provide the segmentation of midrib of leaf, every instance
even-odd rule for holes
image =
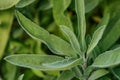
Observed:
[[[63,70],[70,69],[78,65],[80,65],[84,62],[83,61],[80,57],[80,59],[73,58],[69,58],[67,59],[63,59],[65,60],[58,61],[51,63],[46,63],[42,65],[46,67],[47,67],[58,70]]]
[[[83,52],[85,52],[86,48],[85,36],[86,30],[86,24],[85,17],[85,13],[84,0],[75,0],[75,7],[77,15],[78,21],[78,39],[80,40],[80,44]]]

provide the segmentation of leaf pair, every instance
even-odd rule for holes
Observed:
[[[28,68],[38,69],[44,71],[49,71],[53,70],[51,71],[58,70],[65,70],[70,69],[75,66],[79,65],[83,62],[82,61],[81,59],[71,58],[65,59],[61,57],[56,56],[44,55],[44,56],[33,54],[23,54],[19,55],[12,55],[5,58],[5,60],[15,65]]]

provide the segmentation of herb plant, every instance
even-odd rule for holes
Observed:
[[[22,14],[19,10],[15,10],[15,14],[18,22],[22,28],[28,35],[37,40],[39,40],[46,45],[49,49],[55,55],[49,55],[29,54],[18,54],[10,55],[4,58],[6,61],[12,64],[22,67],[40,70],[41,71],[61,71],[61,72],[60,76],[55,78],[54,80],[104,80],[112,80],[108,77],[102,77],[111,73],[116,77],[116,79],[120,80],[120,76],[118,76],[119,74],[114,68],[119,66],[120,62],[120,48],[119,46],[112,48],[108,50],[108,48],[113,44],[106,44],[110,36],[108,35],[104,38],[107,27],[110,20],[110,15],[108,10],[106,9],[104,13],[104,16],[100,22],[97,26],[97,28],[94,32],[92,36],[92,38],[87,32],[86,22],[85,13],[86,13],[92,10],[98,3],[96,0],[93,0],[95,4],[90,8],[84,5],[86,0],[75,0],[75,9],[77,16],[77,22],[78,24],[76,30],[73,29],[75,29],[72,25],[70,19],[66,16],[63,13],[67,7],[70,3],[70,0],[61,0],[61,3],[56,0],[52,0],[53,5],[53,12],[56,24],[60,26],[59,27],[64,37],[65,38],[62,38],[53,34],[49,33],[47,30],[33,22]],[[16,7],[23,7],[26,5],[23,5],[19,3]],[[21,75],[18,80],[21,80],[25,76]],[[61,6],[57,7],[56,8],[57,4],[61,4]],[[62,5],[63,1],[66,5]],[[63,8],[59,10],[60,7],[65,7]],[[115,37],[120,37],[115,34]],[[111,38],[114,40],[117,38]],[[119,27],[118,32],[120,31]],[[109,33],[112,34],[112,32]]]

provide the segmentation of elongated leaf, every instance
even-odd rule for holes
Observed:
[[[85,0],[85,12],[87,13],[94,9],[98,4],[99,2],[99,0],[91,0],[93,1],[89,0]]]
[[[4,58],[5,60],[12,64],[23,67],[37,69],[44,71],[49,70],[53,70],[55,69],[48,68],[44,66],[43,67],[43,62],[44,64],[47,63],[51,63],[57,61],[63,60],[63,58],[61,57],[56,56],[44,55],[40,56],[42,55],[32,54],[20,54],[18,55],[11,55]]]
[[[0,0],[0,10],[2,10],[10,8],[19,2],[19,0]]]
[[[51,63],[47,63],[43,64],[44,66],[58,70],[63,70],[70,69],[78,65],[81,65],[83,63],[82,59],[70,58],[66,59],[63,60],[59,61],[58,61]]]
[[[13,10],[9,11],[1,11],[0,14],[0,24],[1,22],[0,27],[0,60],[2,57],[6,46],[9,36],[11,27],[14,16],[13,15]],[[3,1],[4,3],[4,0]],[[1,0],[1,2],[2,2],[2,1]],[[0,4],[1,4],[1,3],[0,2]],[[11,19],[8,19],[9,18]]]
[[[80,70],[78,66],[77,66],[73,68],[72,69],[72,70],[76,78],[81,79],[82,79],[82,73],[81,68]]]
[[[18,80],[23,80],[24,74],[23,74],[19,76]]]
[[[43,0],[39,3],[40,7],[39,5],[39,10],[44,11],[52,8],[52,4],[49,3],[52,3],[52,0]]]
[[[80,39],[80,43],[81,45],[82,51],[86,51],[86,45],[85,41],[86,27],[85,14],[84,0],[75,0],[75,7],[77,15],[78,21],[78,38]]]
[[[112,24],[107,26],[111,26],[112,25],[112,27],[110,29],[103,38],[100,43],[100,47],[102,51],[104,51],[110,48],[120,37],[120,25],[119,27],[120,23],[120,18],[118,21],[114,22],[114,25]],[[113,36],[115,37],[110,37]],[[112,21],[114,21],[113,19]]]
[[[106,25],[107,26],[110,18],[110,14],[109,13],[105,13],[104,16],[100,22],[97,26],[97,27],[101,27],[102,25]],[[93,53],[94,55],[93,59],[95,59],[97,56],[98,55],[101,53],[99,47],[100,42],[101,44],[101,41],[105,33],[105,30],[104,33],[100,41],[98,44],[97,46],[96,44],[96,48],[95,46]],[[104,46],[103,44],[102,46]]]
[[[102,26],[95,31],[93,35],[92,39],[88,47],[87,54],[88,56],[90,53],[95,47],[98,43],[99,41],[102,37],[104,31],[106,27],[105,25],[103,26]]]
[[[92,72],[94,69],[93,67],[89,66],[88,66],[85,71],[84,74],[86,77],[89,77]]]
[[[120,67],[112,69],[112,72],[115,77],[119,80],[120,80]]]
[[[32,69],[32,71],[35,75],[39,77],[44,78],[45,76],[43,72],[35,69]]]
[[[99,69],[101,70],[97,70],[92,73],[88,80],[95,80],[109,73],[108,71],[104,69]]]
[[[114,80],[112,79],[108,76],[104,76],[99,79],[97,80]]]
[[[79,43],[75,35],[68,27],[61,25],[60,27],[61,29],[67,36],[68,37],[73,49],[77,52],[76,53],[80,54],[81,52]]]
[[[101,20],[100,23],[96,26],[98,27],[102,27],[100,26],[106,25],[107,26],[110,19],[110,15],[111,14],[108,13],[104,14],[104,16]]]
[[[70,55],[75,56],[76,56],[76,54],[72,48],[69,43],[68,43],[62,39],[54,35],[49,34],[49,32],[44,29],[41,27],[40,27],[28,19],[19,12],[17,10],[16,14],[17,18],[19,22],[19,23],[24,30],[32,37],[36,39],[40,40],[47,45],[50,50],[54,53],[61,55],[67,55],[72,56]]]
[[[16,79],[17,67],[16,66],[6,62],[1,64],[2,65],[1,68],[1,72],[4,74],[6,75],[3,75],[4,80],[15,80]]]
[[[113,50],[107,51],[103,53],[97,57],[92,65],[94,67],[105,68],[115,66],[120,64],[120,47],[118,48],[117,48]]]
[[[59,76],[57,80],[70,80],[75,76],[73,72],[70,70],[65,70],[67,71],[63,71],[61,75]]]
[[[19,8],[21,8],[26,6],[34,2],[36,0],[21,0],[17,3],[16,7]]]
[[[71,0],[52,0],[53,8],[53,16],[57,25],[64,25],[68,27],[70,27],[71,30],[73,30],[71,21],[69,17],[64,14],[65,11],[70,4],[71,2]]]

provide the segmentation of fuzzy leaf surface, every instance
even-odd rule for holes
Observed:
[[[104,68],[112,67],[120,64],[120,47],[117,48],[113,50],[107,51],[101,54],[97,57],[92,65],[93,67]]]
[[[24,30],[33,38],[40,40],[45,44],[46,44],[51,51],[56,54],[63,55],[76,56],[76,54],[70,45],[70,44],[65,41],[59,37],[55,36],[56,35],[48,34],[50,33],[41,27],[37,25],[30,20],[28,19],[20,13],[21,12],[16,11],[16,15],[19,22],[19,23]]]
[[[64,59],[61,57],[56,56],[44,55],[40,56],[42,55],[32,54],[20,54],[18,55],[11,55],[4,58],[6,61],[12,64],[23,67],[36,69],[44,71],[49,70],[54,70],[53,68],[49,68],[42,65],[46,63],[51,63],[56,61],[60,61]]]
[[[106,27],[104,24],[103,26],[99,27],[94,33],[91,41],[88,47],[87,54],[88,56],[90,53],[95,47],[97,45],[99,41],[102,37],[104,31]]]
[[[77,52],[75,53],[80,53],[81,52],[79,43],[76,36],[73,32],[74,31],[71,31],[68,27],[61,25],[60,27],[61,29],[67,36],[68,37],[73,49]]]
[[[81,65],[83,63],[82,59],[70,58],[66,59],[59,61],[55,61],[57,62],[42,64],[47,67],[48,67],[59,70],[65,70],[70,69],[78,65]]]
[[[81,48],[81,49],[84,53],[86,50],[86,44],[85,40],[86,28],[85,14],[85,9],[84,0],[75,0],[75,9],[77,14],[78,22],[78,38],[80,42]]]
[[[97,70],[92,73],[88,80],[95,80],[109,73],[108,71],[104,69],[99,69],[101,70]]]
[[[21,0],[17,3],[16,7],[19,8],[21,8],[26,6],[34,2],[36,0]]]
[[[65,70],[67,71],[63,71],[59,77],[58,76],[57,80],[70,80],[75,76],[73,72],[70,70]]]
[[[19,2],[19,0],[0,0],[0,10],[2,10],[10,8]]]

